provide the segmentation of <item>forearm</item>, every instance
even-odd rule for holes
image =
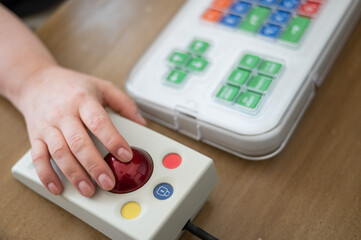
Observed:
[[[0,4],[0,94],[10,100],[15,106],[19,108],[18,103],[19,96],[23,90],[27,80],[34,74],[40,70],[57,64],[46,48],[36,36],[15,16]]]

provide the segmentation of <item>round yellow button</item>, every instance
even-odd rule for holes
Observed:
[[[133,219],[137,217],[140,213],[141,211],[141,207],[138,203],[134,202],[129,202],[125,204],[124,204],[122,208],[121,209],[121,215],[126,219]]]

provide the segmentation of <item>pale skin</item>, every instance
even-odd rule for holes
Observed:
[[[108,150],[121,161],[126,162],[131,160],[132,152],[127,142],[116,130],[103,107],[108,107],[123,116],[145,126],[146,122],[138,112],[136,105],[126,94],[118,89],[110,82],[81,73],[66,69],[58,65],[54,59],[38,38],[21,23],[22,22],[0,4],[0,95],[8,99],[23,115],[25,119],[31,145],[31,152],[34,166],[42,183],[52,194],[59,195],[63,190],[62,184],[50,163],[50,157],[54,160],[62,172],[83,196],[90,197],[95,193],[95,186],[91,178],[104,190],[109,190],[114,187],[115,179],[111,170],[97,150],[88,134],[87,129],[99,139]]]

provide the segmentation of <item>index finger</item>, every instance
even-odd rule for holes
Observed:
[[[86,126],[103,144],[111,154],[118,157],[120,161],[126,162],[130,161],[133,155],[132,151],[130,147],[126,141],[119,133],[113,124],[110,118],[103,107],[99,103],[94,100],[89,100],[79,105],[79,113],[81,118],[83,122]]]

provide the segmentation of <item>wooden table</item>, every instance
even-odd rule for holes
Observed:
[[[318,90],[315,98],[285,149],[277,156],[272,159],[260,162],[247,161],[181,135],[154,122],[149,122],[149,127],[192,148],[213,158],[218,172],[219,182],[208,201],[194,222],[221,239],[303,239],[353,239],[361,239],[361,39],[361,21],[357,26],[324,82],[323,86]],[[182,5],[185,0],[120,0],[116,1],[98,0],[89,1],[83,0],[74,1],[70,0],[60,8],[38,32],[39,36],[62,65],[67,67],[103,78],[113,82],[123,89],[126,77],[134,64],[162,29]],[[107,239],[104,235],[38,195],[14,179],[10,172],[11,166],[30,148],[23,117],[5,100],[0,98],[0,160],[1,164],[0,175],[0,239]],[[187,233],[180,238],[183,240],[196,238]]]

